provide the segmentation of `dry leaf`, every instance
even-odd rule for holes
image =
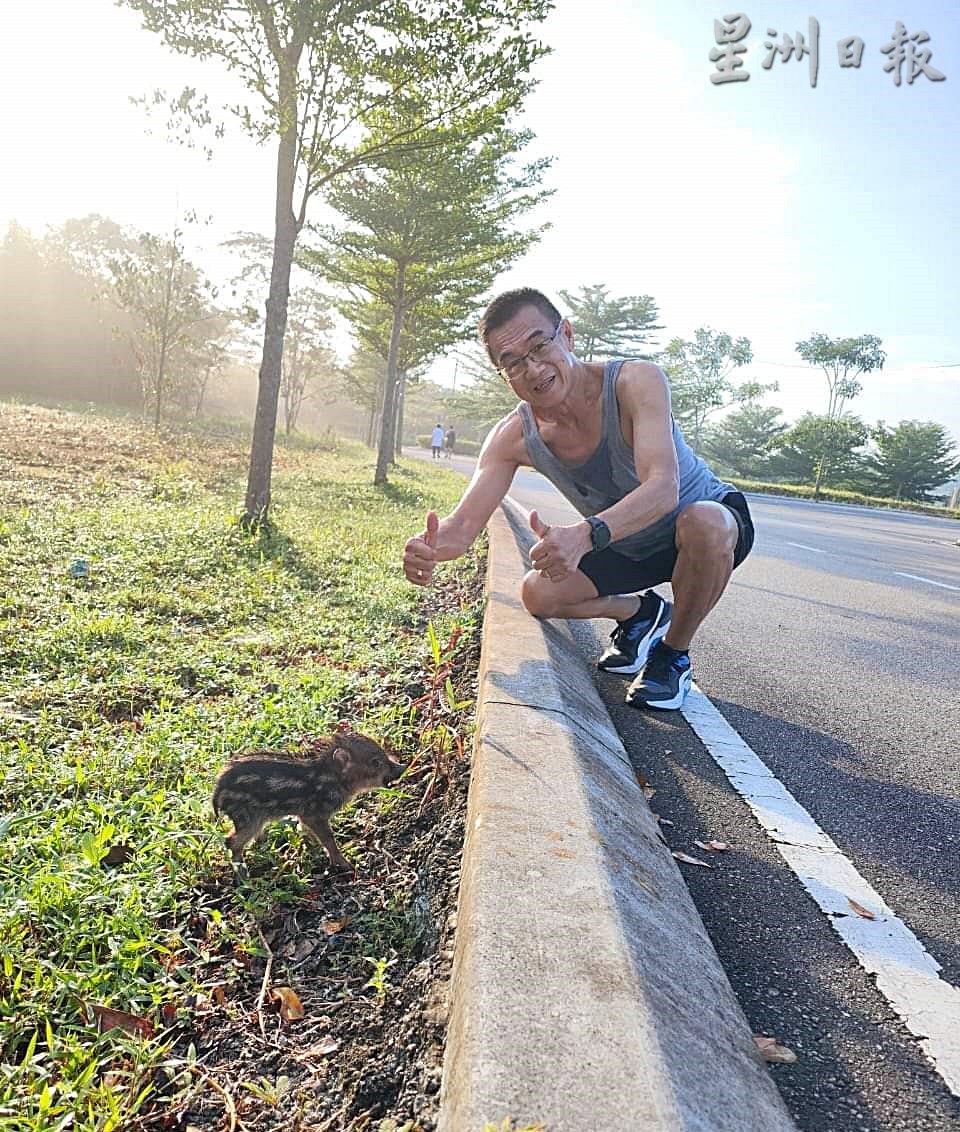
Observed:
[[[351,921],[351,917],[346,914],[343,918],[336,920],[326,921],[322,923],[322,929],[327,936],[336,934],[343,930]]]
[[[754,1035],[754,1041],[765,1061],[786,1064],[793,1064],[798,1060],[795,1053],[787,1047],[780,1045],[775,1038],[759,1035]]]
[[[642,791],[645,797],[649,801],[655,795],[656,791],[653,787],[645,786]]]
[[[331,1037],[326,1037],[311,1047],[307,1052],[314,1055],[325,1056],[334,1053],[340,1048],[338,1041]]]
[[[704,850],[718,852],[727,850],[729,847],[727,843],[721,841],[713,840],[706,842],[695,840],[694,844],[698,847]]]
[[[875,913],[861,905],[848,896],[848,902],[851,908],[860,916],[866,919],[873,920],[877,919]]]
[[[280,1005],[279,1009],[281,1018],[285,1021],[299,1020],[305,1016],[305,1011],[296,993],[290,987],[280,986],[271,989],[270,995],[272,1001],[278,1001]]]
[[[664,818],[658,814],[653,813],[654,818],[659,824],[672,827],[676,824],[672,821]]]
[[[638,773],[636,775],[636,779],[641,788],[645,788],[651,785],[644,775]]]
[[[152,1022],[146,1018],[100,1005],[92,1005],[91,1009],[96,1019],[99,1031],[102,1033],[114,1028],[119,1028],[132,1035],[144,1038],[152,1037],[154,1033],[154,1027]]]
[[[683,862],[709,868],[714,867],[706,862],[678,851],[673,851],[672,856],[676,859]]]

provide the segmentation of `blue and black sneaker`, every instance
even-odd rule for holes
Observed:
[[[645,662],[650,651],[670,628],[672,605],[650,589],[644,594],[638,611],[630,618],[619,622],[611,634],[611,643],[596,662],[601,670],[612,673],[631,674],[639,672]]]
[[[691,662],[686,650],[681,651],[673,649],[661,641],[650,653],[643,669],[631,684],[626,695],[626,703],[634,708],[677,709],[682,706],[692,682]]]

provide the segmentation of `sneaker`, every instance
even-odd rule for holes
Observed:
[[[652,650],[642,671],[631,684],[626,694],[626,703],[634,708],[677,709],[682,706],[692,682],[691,661],[686,651],[679,652],[662,643]]]
[[[613,673],[631,674],[639,672],[643,666],[651,649],[659,642],[670,628],[672,605],[652,590],[643,595],[637,614],[619,623],[611,634],[611,643],[596,662],[601,670]]]

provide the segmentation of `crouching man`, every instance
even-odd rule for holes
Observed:
[[[581,361],[575,354],[574,329],[542,292],[526,288],[503,293],[491,302],[480,321],[480,336],[491,360],[519,398],[516,408],[492,429],[484,443],[473,478],[454,511],[442,520],[430,511],[425,531],[406,542],[404,575],[414,584],[429,585],[436,563],[457,558],[470,547],[508,491],[517,467],[531,466],[548,478],[584,518],[572,524],[548,526],[532,511],[529,522],[538,539],[530,553],[532,567],[522,582],[522,600],[529,613],[544,618],[612,618],[617,624],[597,665],[605,671],[635,675],[625,697],[631,706],[672,710],[681,707],[692,680],[689,649],[693,636],[752,547],[755,532],[744,496],[722,480],[688,446],[672,416],[668,383],[658,366],[639,360]],[[674,602],[665,601],[651,587],[670,581]]]

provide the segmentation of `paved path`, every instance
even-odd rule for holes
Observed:
[[[658,787],[653,807],[676,824],[667,829],[673,848],[690,851],[693,841],[719,837],[734,846],[711,870],[685,866],[688,886],[754,1030],[776,1034],[799,1053],[798,1065],[776,1071],[776,1078],[801,1128],[947,1130],[960,1127],[957,990],[960,985],[960,871],[956,866],[960,804],[960,525],[949,520],[756,496],[751,501],[759,531],[757,547],[700,633],[693,656],[706,711],[654,717],[622,706],[623,678],[596,676],[598,689],[637,768]],[[759,793],[744,774],[729,776],[714,756],[718,747],[744,742],[770,780]],[[568,507],[537,474],[523,472],[512,493],[561,522]],[[816,846],[809,865],[828,855],[838,872],[819,876],[784,839],[785,809],[792,804],[792,841]],[[573,627],[584,656],[594,658],[610,622]],[[878,914],[873,922],[857,914],[848,897]]]

